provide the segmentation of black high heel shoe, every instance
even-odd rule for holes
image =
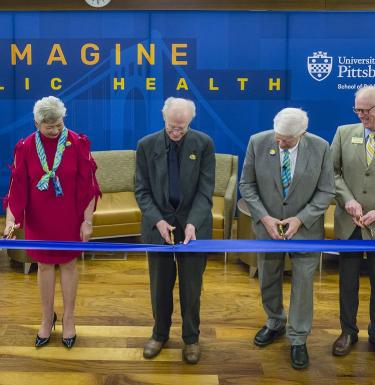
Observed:
[[[62,339],[62,343],[66,348],[70,349],[74,346],[76,339],[76,333],[73,337],[63,338]]]
[[[50,341],[50,337],[53,329],[55,330],[55,326],[57,319],[57,315],[54,311],[53,322],[51,326],[51,331],[49,336],[45,338],[40,337],[37,333],[37,335],[35,341],[35,347],[41,347],[45,345]]]
[[[74,336],[66,338],[62,337],[62,343],[66,348],[71,349],[74,345],[75,344],[77,335],[75,334]],[[62,323],[63,325],[63,321],[62,319]]]

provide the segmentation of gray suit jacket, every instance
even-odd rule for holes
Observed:
[[[260,219],[266,215],[281,219],[297,216],[303,224],[293,238],[298,239],[324,239],[324,212],[334,197],[335,189],[334,184],[333,167],[330,155],[329,144],[320,137],[307,133],[302,137],[299,143],[296,165],[289,192],[286,198],[283,197],[279,148],[274,138],[274,130],[269,130],[251,136],[248,147],[239,186],[241,194],[247,203],[253,219],[253,226],[257,239],[271,239]]]
[[[136,169],[135,196],[142,213],[142,237],[144,242],[160,244],[165,243],[155,225],[158,221],[163,219],[172,225],[176,220],[183,229],[188,222],[195,226],[197,239],[208,239],[212,237],[212,197],[214,192],[215,178],[215,159],[214,146],[210,137],[201,132],[189,129],[185,136],[180,153],[180,166],[181,198],[179,206],[175,209],[169,201],[168,154],[168,149],[166,145],[164,130],[155,133],[142,138],[138,143],[136,155]]]
[[[352,233],[355,227],[352,218],[345,210],[345,203],[349,200],[354,199],[358,201],[362,206],[364,213],[375,209],[375,162],[373,161],[368,168],[366,161],[366,152],[364,136],[364,128],[362,124],[351,124],[349,125],[339,126],[334,137],[331,148],[333,157],[336,189],[336,201],[335,220],[334,225],[336,237],[340,239],[348,239]],[[366,230],[362,229],[362,235],[363,239],[369,239],[369,235]]]

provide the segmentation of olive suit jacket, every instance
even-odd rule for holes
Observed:
[[[338,127],[331,146],[334,165],[334,169],[336,189],[336,205],[334,222],[335,234],[338,239],[348,239],[353,232],[356,226],[353,221],[351,216],[345,211],[345,203],[353,198],[361,204],[364,213],[375,209],[375,160],[368,167],[366,160],[366,147],[364,135],[364,128],[362,124],[351,124]],[[362,239],[371,239],[366,229],[362,229]]]
[[[169,200],[168,151],[168,147],[164,130],[154,133],[143,138],[138,143],[136,154],[136,169],[135,196],[142,213],[142,238],[145,243],[163,244],[164,240],[155,225],[159,221],[163,219],[172,225],[178,223],[183,230],[188,223],[195,225],[197,239],[210,239],[212,235],[212,197],[214,192],[215,178],[215,156],[213,142],[209,136],[201,132],[189,128],[184,137],[180,152],[180,189],[181,193],[180,202],[177,208],[173,207]]]

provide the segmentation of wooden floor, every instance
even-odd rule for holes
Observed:
[[[313,331],[308,340],[311,365],[307,370],[297,371],[290,367],[290,348],[286,337],[266,348],[258,348],[251,343],[255,332],[266,320],[261,306],[257,279],[249,279],[246,266],[237,261],[230,260],[225,266],[221,255],[211,256],[205,274],[201,316],[201,340],[202,356],[199,365],[189,366],[181,360],[180,316],[176,290],[174,321],[170,340],[160,356],[153,360],[143,360],[141,348],[151,333],[152,321],[149,295],[147,265],[145,255],[130,255],[128,260],[89,260],[79,261],[80,281],[76,312],[77,330],[78,339],[75,347],[70,352],[61,345],[61,323],[62,303],[59,285],[56,297],[56,311],[58,315],[58,325],[48,346],[38,350],[32,347],[40,318],[40,311],[35,269],[28,275],[24,275],[21,266],[12,266],[2,253],[0,259],[0,385],[43,385],[48,384],[65,385],[115,385],[119,384],[140,385],[144,384],[163,385],[220,385],[281,384],[375,384],[375,353],[367,341],[367,328],[369,293],[368,277],[361,277],[361,302],[359,314],[360,340],[350,355],[341,359],[331,356],[331,345],[338,332],[338,282],[336,261],[325,261],[322,276],[317,273],[315,281],[315,307]],[[290,277],[286,276],[284,296],[287,305],[290,291]]]

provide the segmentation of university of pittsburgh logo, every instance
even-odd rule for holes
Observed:
[[[313,52],[313,56],[308,56],[307,61],[307,65],[308,71],[310,75],[313,79],[317,81],[321,81],[327,78],[331,72],[332,68],[333,59],[331,56],[327,56],[327,52],[320,51],[316,52]]]

